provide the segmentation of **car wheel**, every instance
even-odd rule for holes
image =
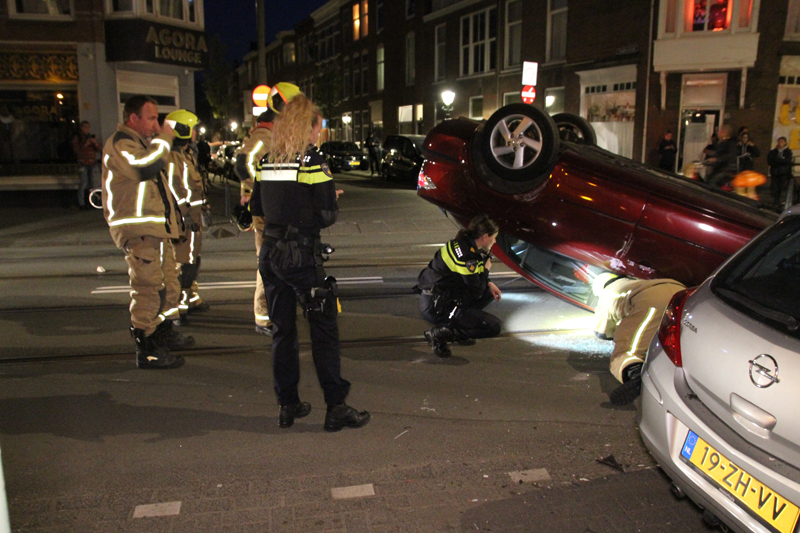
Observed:
[[[560,140],[592,146],[596,146],[597,142],[596,134],[590,123],[584,118],[578,115],[567,113],[559,113],[552,117],[558,129]]]
[[[546,179],[559,151],[559,139],[557,127],[550,116],[537,108],[526,104],[512,104],[499,109],[476,132],[476,136],[473,142],[473,154],[478,176],[492,188],[500,192],[515,194],[528,191],[540,184]]]

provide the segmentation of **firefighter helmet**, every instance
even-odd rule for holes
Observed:
[[[192,130],[198,122],[198,117],[193,113],[189,111],[181,109],[170,113],[166,116],[165,121],[168,120],[176,122],[173,128],[175,133],[175,137],[179,139],[188,140],[192,138]]]
[[[267,101],[268,108],[279,115],[281,111],[286,103],[290,102],[294,97],[302,93],[298,86],[287,82],[279,82],[274,85],[270,91]]]

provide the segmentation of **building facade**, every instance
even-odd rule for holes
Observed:
[[[132,94],[143,93],[155,97],[163,114],[179,108],[194,108],[194,72],[207,66],[208,46],[204,32],[203,0],[0,0],[0,188],[40,187],[49,188],[76,186],[77,177],[72,166],[71,140],[81,121],[88,120],[94,133],[102,140],[111,135],[121,120],[124,101]]]
[[[780,136],[786,136],[794,150],[800,149],[800,0],[773,0],[767,10],[761,0],[478,0],[331,0],[292,30],[270,44],[268,83],[292,80],[324,107],[332,137],[363,141],[373,127],[384,137],[392,133],[426,133],[446,115],[485,119],[503,105],[520,101],[523,61],[538,63],[537,98],[533,104],[553,114],[563,112],[578,114],[594,125],[599,145],[618,154],[656,165],[656,146],[667,130],[672,131],[679,145],[676,171],[699,159],[713,132],[726,123],[735,130],[745,126],[763,155],[756,160],[756,169],[766,173],[766,153]],[[441,94],[448,89],[456,94],[451,110],[444,109]]]

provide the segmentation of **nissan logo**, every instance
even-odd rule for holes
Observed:
[[[759,388],[766,388],[774,384],[779,382],[778,371],[778,365],[775,359],[771,356],[767,354],[762,354],[749,361],[750,365],[750,378],[753,384]]]

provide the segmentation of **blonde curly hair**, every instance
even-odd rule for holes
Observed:
[[[322,114],[318,107],[305,96],[301,94],[294,97],[283,109],[275,121],[272,131],[272,139],[269,151],[269,158],[271,162],[279,164],[293,162],[298,155],[304,154],[310,143],[309,139],[313,128],[322,120]]]

